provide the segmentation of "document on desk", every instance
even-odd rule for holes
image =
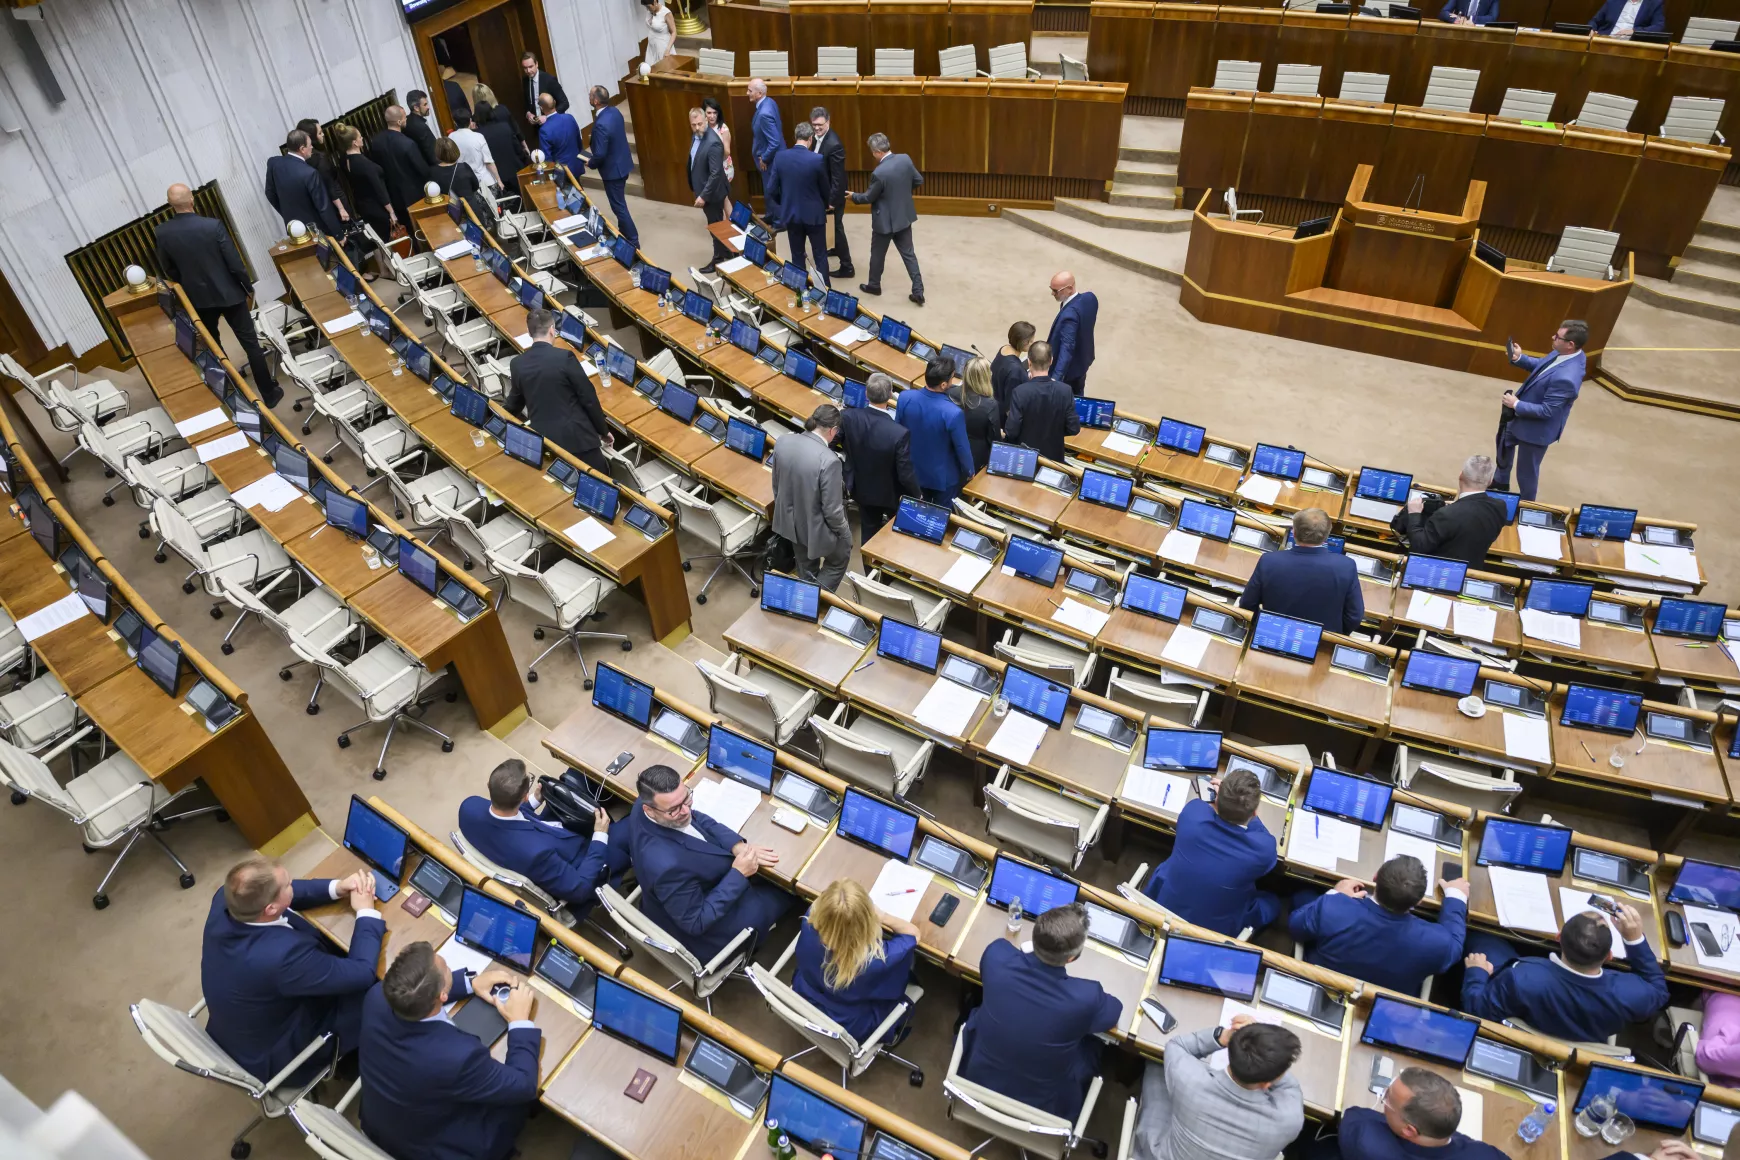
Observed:
[[[1008,761],[1020,764],[1028,764],[1048,731],[1046,722],[1011,709],[986,747],[989,752]]]
[[[1686,904],[1683,908],[1686,924],[1701,923],[1714,935],[1722,953],[1714,955],[1709,954],[1694,933],[1689,942],[1700,966],[1715,968],[1740,974],[1740,915]]]
[[[1141,441],[1117,432],[1112,432],[1104,436],[1102,445],[1106,450],[1125,455],[1136,456],[1141,453],[1145,445]]]
[[[1563,560],[1563,533],[1555,529],[1541,528],[1518,523],[1517,530],[1520,549],[1524,555],[1547,560]]]
[[[1691,549],[1668,545],[1647,545],[1627,539],[1623,545],[1625,570],[1696,584],[1701,579],[1694,553]]]
[[[1454,631],[1457,636],[1492,643],[1496,629],[1497,609],[1463,600],[1453,601],[1453,613]]]
[[[567,528],[564,534],[578,545],[584,551],[594,551],[616,538],[614,532],[591,515]]]
[[[1186,566],[1194,564],[1203,541],[1201,537],[1191,533],[1173,529],[1166,534],[1159,548],[1159,554],[1162,558]]]
[[[589,262],[605,256],[609,251],[603,244],[597,244],[575,252],[575,256],[578,262],[583,263]]]
[[[280,511],[304,494],[287,479],[274,472],[231,493],[231,499],[239,507],[245,510],[258,506],[272,512]]]
[[[439,949],[439,954],[451,970],[468,969],[475,974],[482,972],[497,964],[489,956],[460,942],[456,934],[448,938]]]
[[[1425,870],[1426,880],[1426,896],[1431,896],[1438,878],[1437,867],[1438,859],[1445,855],[1435,842],[1391,828],[1385,831],[1384,862],[1401,855],[1409,855],[1419,861]]]
[[[1132,764],[1127,770],[1120,797],[1125,800],[1137,803],[1159,812],[1176,816],[1195,795],[1192,780],[1176,774]]]
[[[1457,1091],[1461,1099],[1461,1115],[1457,1131],[1476,1141],[1481,1141],[1484,1118],[1484,1102],[1482,1093],[1474,1090],[1458,1086]]]
[[[1547,720],[1517,713],[1501,712],[1503,722],[1504,746],[1506,756],[1542,765],[1551,764],[1550,728]]]
[[[175,424],[177,432],[184,438],[188,438],[221,425],[229,420],[226,412],[220,407],[214,407]]]
[[[1561,885],[1558,889],[1562,921],[1568,921],[1577,914],[1592,913],[1608,927],[1611,938],[1611,952],[1614,958],[1626,959],[1626,948],[1623,938],[1608,916],[1589,903],[1588,899],[1593,892],[1586,888],[1581,889]],[[1605,895],[1612,901],[1618,901],[1610,895]]]
[[[933,880],[931,872],[923,867],[913,865],[894,859],[888,859],[884,864],[870,890],[871,900],[880,911],[910,922]]]
[[[717,264],[717,271],[722,274],[734,273],[751,265],[748,259],[743,257],[736,257]]]
[[[15,625],[25,641],[29,643],[86,615],[91,615],[90,610],[79,595],[74,593],[18,620]]]
[[[841,347],[849,347],[867,340],[872,337],[870,333],[852,324],[848,324],[833,335],[829,341]]]
[[[362,315],[353,310],[337,318],[321,324],[322,329],[330,336],[339,334],[355,328],[363,324],[364,320]]]
[[[516,345],[522,350],[529,349],[533,341],[528,333],[523,333],[513,338]]]
[[[1234,1018],[1241,1015],[1249,1017],[1253,1022],[1284,1026],[1284,1018],[1278,1009],[1262,1006],[1253,1006],[1230,999],[1224,999],[1218,1026],[1229,1027]],[[1208,1065],[1211,1069],[1224,1071],[1228,1064],[1228,1050],[1223,1048],[1212,1053],[1208,1058]]]
[[[1207,632],[1188,625],[1178,624],[1174,628],[1166,644],[1161,651],[1161,659],[1189,668],[1199,668],[1212,637]]]
[[[1062,603],[1052,615],[1051,619],[1079,630],[1090,636],[1096,636],[1109,618],[1109,614],[1066,596]]]
[[[693,794],[693,809],[705,814],[734,831],[740,831],[761,803],[763,796],[749,785],[730,779],[713,780],[701,779],[695,783]]]
[[[992,568],[992,562],[975,555],[959,554],[957,558],[939,580],[942,585],[955,591],[970,594],[976,586]]]
[[[946,678],[938,677],[913,711],[914,718],[923,726],[945,736],[962,736],[985,700],[984,695]]]
[[[222,457],[245,449],[251,445],[248,437],[239,430],[231,434],[197,445],[196,449],[200,462],[207,463]]]
[[[460,257],[470,253],[471,245],[469,241],[462,238],[436,248],[434,254],[439,260],[446,261]],[[557,223],[555,229],[557,233],[565,232],[561,228],[561,223]]]
[[[1251,474],[1237,488],[1238,495],[1254,503],[1262,505],[1272,505],[1280,495],[1281,481],[1271,476],[1256,474]]]
[[[1416,588],[1411,590],[1410,601],[1404,618],[1442,630],[1447,628],[1454,603],[1449,597]]]
[[[1556,935],[1561,927],[1555,915],[1546,875],[1500,866],[1487,867],[1499,923],[1508,929]]]
[[[1522,631],[1525,636],[1574,649],[1580,648],[1580,634],[1581,622],[1579,618],[1524,607],[1519,614]]]
[[[588,216],[584,214],[572,214],[551,223],[551,228],[554,233],[562,235],[576,231],[586,226],[589,220]],[[468,243],[451,243],[435,252],[442,257],[454,256],[445,253],[453,245],[462,245],[468,249]],[[460,252],[466,252],[463,248]]]
[[[1288,858],[1331,872],[1338,872],[1340,860],[1358,861],[1361,829],[1353,823],[1300,808],[1295,814],[1289,829]]]

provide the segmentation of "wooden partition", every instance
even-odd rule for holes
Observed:
[[[747,80],[749,50],[788,50],[791,76],[814,77],[818,46],[857,47],[859,75],[874,76],[874,53],[877,48],[911,49],[914,53],[914,76],[929,77],[939,74],[939,51],[952,46],[975,45],[975,69],[989,70],[989,48],[1010,43],[1031,44],[1034,28],[1034,0],[792,0],[788,9],[733,0],[708,5],[714,47],[736,52],[738,74]]]

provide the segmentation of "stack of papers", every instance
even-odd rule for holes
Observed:
[[[1201,665],[1206,649],[1212,638],[1209,633],[1188,625],[1180,624],[1174,627],[1170,637],[1161,652],[1161,658],[1188,668],[1197,668]]]
[[[1460,637],[1476,639],[1488,643],[1493,643],[1497,618],[1497,610],[1488,606],[1460,600],[1453,602],[1454,633]]]
[[[364,320],[362,315],[353,310],[342,316],[322,324],[322,329],[329,335],[335,335],[347,331],[363,324]]]
[[[1090,636],[1096,636],[1109,618],[1110,614],[1066,596],[1062,603],[1052,615],[1052,619],[1083,632]]]
[[[747,258],[737,257],[717,264],[716,270],[722,274],[729,274],[748,267],[750,264]]]
[[[572,540],[584,551],[593,551],[617,538],[612,530],[590,515],[565,529],[565,535]]]
[[[1411,590],[1411,596],[1405,618],[1442,630],[1447,629],[1454,602],[1446,596],[1416,588]]]
[[[1550,735],[1548,722],[1544,719],[1516,713],[1502,712],[1505,752],[1507,756],[1545,766],[1551,763]]]
[[[948,679],[939,676],[913,711],[914,718],[925,727],[945,736],[962,736],[985,701],[984,695]]]
[[[1159,555],[1163,558],[1182,565],[1190,565],[1195,563],[1203,539],[1194,534],[1174,529],[1167,533],[1159,548]]]
[[[1701,579],[1695,555],[1691,549],[1677,546],[1647,545],[1628,540],[1624,542],[1624,568],[1629,571],[1697,584]]]
[[[1240,1015],[1247,1016],[1255,1022],[1281,1026],[1284,1022],[1281,1012],[1273,1008],[1252,1006],[1230,999],[1223,999],[1219,1026],[1230,1027],[1233,1018]],[[1215,1070],[1225,1070],[1228,1064],[1228,1051],[1224,1048],[1211,1053],[1208,1059],[1208,1066]]]
[[[835,334],[830,341],[842,347],[849,347],[867,340],[872,337],[870,333],[852,324],[848,324]]]
[[[1524,607],[1519,614],[1522,630],[1525,636],[1574,649],[1579,648],[1581,622],[1579,618]]]
[[[583,250],[576,250],[577,260],[582,263],[591,261],[606,255],[608,251],[602,244],[590,246]]]
[[[1588,900],[1591,894],[1589,890],[1560,886],[1558,890],[1563,921],[1567,921],[1576,915],[1587,912],[1594,914],[1607,925],[1611,936],[1611,954],[1618,959],[1624,959],[1626,955],[1624,940],[1608,915],[1591,905]],[[1615,901],[1608,895],[1609,901]]]
[[[552,230],[557,234],[566,234],[580,229],[586,226],[589,220],[586,214],[574,214],[554,221],[551,226]],[[448,247],[444,247],[440,250],[435,251],[439,255],[445,256],[444,252]]]
[[[1438,878],[1438,859],[1445,855],[1434,842],[1392,828],[1385,831],[1384,861],[1403,855],[1410,855],[1420,862],[1426,872],[1426,895],[1431,896]]]
[[[1689,926],[1694,923],[1702,924],[1713,934],[1719,947],[1726,947],[1718,954],[1709,954],[1694,930],[1690,942],[1700,966],[1720,968],[1732,972],[1740,972],[1740,918],[1732,913],[1688,905],[1683,906],[1685,920]]]
[[[1457,1091],[1461,1100],[1461,1117],[1457,1131],[1475,1141],[1481,1141],[1484,1118],[1484,1108],[1483,1093],[1458,1086]]]
[[[692,809],[705,814],[730,829],[739,832],[762,802],[762,795],[752,787],[731,779],[712,780],[701,779],[694,785]]]
[[[1563,533],[1554,529],[1535,527],[1518,523],[1517,530],[1520,549],[1527,556],[1551,560],[1563,560]]]
[[[1175,815],[1196,795],[1192,782],[1186,777],[1160,770],[1156,770],[1132,764],[1127,770],[1120,798],[1141,804],[1160,812]]]
[[[906,921],[911,921],[933,880],[929,870],[890,858],[883,866],[870,890],[871,900],[879,910]]]
[[[198,457],[203,464],[249,447],[250,442],[247,436],[238,431],[196,446]]]
[[[1488,866],[1488,872],[1499,922],[1508,929],[1556,935],[1561,926],[1555,915],[1545,875],[1502,866]]]
[[[438,247],[434,252],[435,256],[442,261],[450,260],[470,253],[471,247],[470,242],[462,238]],[[558,224],[557,232],[563,232]]]
[[[231,498],[236,505],[244,510],[259,506],[271,512],[280,511],[301,496],[302,492],[293,484],[279,474],[272,473],[233,492]]]
[[[1237,494],[1250,501],[1262,505],[1272,505],[1278,497],[1281,489],[1281,482],[1273,477],[1253,474],[1245,479],[1237,489]]]
[[[958,557],[940,579],[941,584],[953,590],[970,594],[979,582],[991,569],[993,563],[978,556],[960,553]]]
[[[44,608],[22,618],[16,622],[16,627],[26,642],[31,642],[86,615],[91,615],[90,610],[79,595],[75,593],[58,600]]]
[[[1338,872],[1340,860],[1358,861],[1360,845],[1360,827],[1344,820],[1301,809],[1294,814],[1289,831],[1288,858],[1331,872]]]
[[[439,953],[448,967],[455,971],[462,969],[470,970],[474,973],[481,973],[496,965],[489,956],[463,944],[454,934],[440,948]]]
[[[529,349],[533,341],[528,333],[522,333],[513,340],[520,349],[524,350]]]
[[[1144,447],[1143,443],[1131,437],[1114,432],[1104,436],[1102,444],[1106,450],[1126,455],[1135,456],[1140,454]]]
[[[1011,709],[986,747],[989,752],[1009,762],[1026,765],[1030,761],[1048,731],[1046,722]]]
[[[188,438],[227,422],[228,417],[222,408],[215,407],[174,424],[177,431],[183,438]]]

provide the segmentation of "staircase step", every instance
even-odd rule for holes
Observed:
[[[1129,159],[1120,158],[1114,172],[1114,183],[1122,183],[1130,185],[1171,186],[1176,185],[1177,169],[1176,162]]]
[[[1684,258],[1716,266],[1740,269],[1740,236],[1730,238],[1708,232],[1702,225],[1684,253]]]
[[[1740,296],[1712,291],[1693,285],[1638,275],[1634,281],[1633,295],[1644,301],[1662,308],[1723,322],[1740,324]]]
[[[1182,134],[1183,119],[1127,115],[1123,118],[1120,139],[1120,160],[1153,163],[1177,163]]]
[[[1083,199],[1055,198],[1054,209],[1056,213],[1101,227],[1121,230],[1157,233],[1172,233],[1187,232],[1191,227],[1192,213],[1161,207],[1144,207],[1117,205]]]
[[[1006,220],[1079,251],[1095,256],[1137,273],[1174,285],[1180,285],[1189,237],[1181,234],[1138,234],[1085,221],[1057,211],[1004,209],[1002,217]]]
[[[1694,257],[1688,260],[1683,260],[1674,271],[1671,285],[1682,288],[1694,288],[1729,297],[1736,306],[1740,306],[1740,270],[1726,265],[1704,261]]]
[[[1175,190],[1171,189],[1162,190],[1156,187],[1121,187],[1114,185],[1108,196],[1109,204],[1113,206],[1159,210],[1170,210],[1176,208]]]

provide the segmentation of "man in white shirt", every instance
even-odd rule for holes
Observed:
[[[474,114],[468,113],[466,121],[448,135],[459,147],[462,162],[468,165],[477,176],[481,184],[494,191],[500,188],[500,180],[486,139],[478,130]]]
[[[488,798],[473,796],[463,800],[459,812],[460,834],[483,856],[506,869],[523,874],[546,893],[569,904],[577,916],[583,916],[596,902],[596,889],[629,866],[626,845],[611,842],[609,814],[596,807],[591,834],[574,833],[545,811],[534,780],[523,760],[509,759],[497,765],[488,778]]]
[[[1637,33],[1658,33],[1666,30],[1665,15],[1662,0],[1607,0],[1591,22],[1591,27],[1599,34],[1620,39],[1630,39]]]

